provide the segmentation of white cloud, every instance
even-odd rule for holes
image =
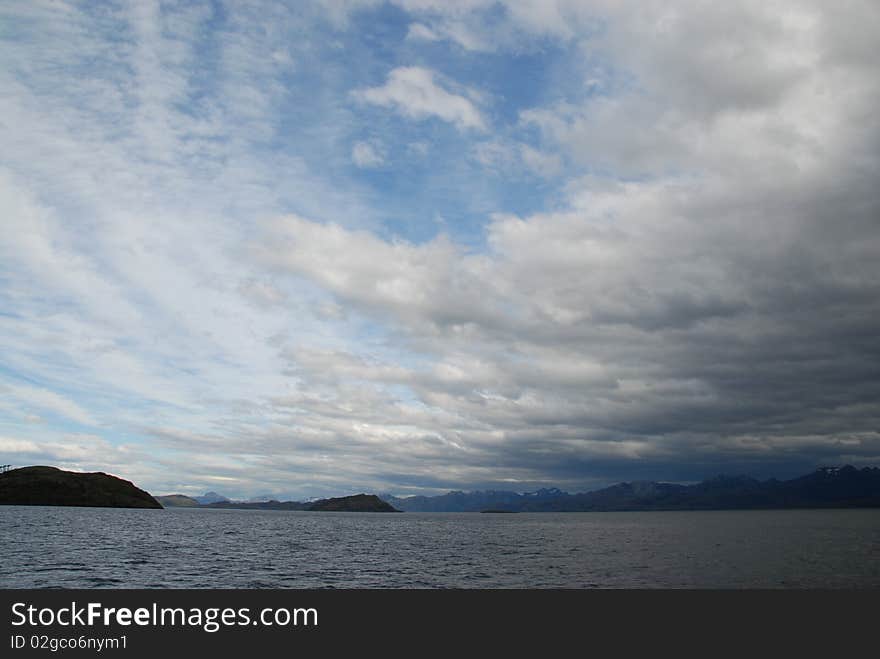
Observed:
[[[408,38],[433,41],[446,40],[469,52],[496,52],[506,50],[518,50],[539,46],[541,40],[563,43],[577,36],[578,29],[588,25],[588,18],[602,8],[602,3],[580,0],[519,0],[500,2],[493,0],[468,0],[457,2],[435,2],[431,0],[395,0],[395,3],[419,19],[410,24]]]
[[[10,396],[26,407],[39,409],[51,412],[84,425],[97,425],[95,419],[83,408],[75,402],[64,396],[52,391],[42,388],[24,385],[0,385],[0,396]]]
[[[34,453],[38,451],[37,445],[32,441],[0,436],[0,452],[9,454],[10,453]]]
[[[524,164],[534,173],[545,178],[549,178],[557,176],[563,171],[563,166],[562,159],[556,154],[543,152],[528,145],[522,144],[519,147],[519,154]]]
[[[544,152],[522,143],[515,143],[496,140],[496,141],[478,143],[473,149],[473,156],[480,164],[501,174],[507,175],[528,172],[537,176],[548,179],[558,176],[562,171],[563,164],[561,158],[558,154]]]
[[[407,39],[431,41],[437,41],[441,38],[435,32],[423,24],[417,23],[411,23],[407,32]]]
[[[460,95],[449,91],[437,83],[437,73],[425,68],[412,66],[395,68],[390,72],[384,85],[376,87],[355,90],[352,96],[363,102],[392,109],[409,118],[420,120],[435,117],[453,124],[460,129],[486,130],[487,126],[484,117],[467,95],[476,96],[476,91],[464,89],[466,95]]]
[[[282,304],[287,301],[286,295],[277,287],[270,282],[251,278],[242,282],[238,289],[245,297],[253,301],[255,305],[263,307],[270,307]]]
[[[385,163],[385,159],[380,146],[370,142],[358,141],[353,145],[351,155],[352,161],[358,168],[373,168],[378,167]]]
[[[295,216],[289,216],[272,223],[266,241],[258,253],[262,261],[267,265],[305,274],[317,280],[321,286],[341,296],[349,303],[365,303],[393,308],[402,315],[419,316],[427,309],[448,303],[449,314],[471,315],[469,309],[480,304],[480,290],[473,286],[475,280],[471,268],[479,268],[478,259],[463,262],[459,258],[460,250],[443,236],[419,246],[401,242],[388,243],[366,231],[352,232],[338,225],[323,225]],[[456,267],[465,262],[466,268],[457,274]]]
[[[545,149],[561,150],[581,167],[626,176],[659,176],[709,171],[732,176],[761,167],[764,179],[814,167],[822,162],[829,140],[845,140],[851,128],[849,113],[840,109],[841,98],[859,107],[868,95],[877,94],[877,86],[852,66],[838,67],[848,48],[837,29],[843,18],[822,2],[735,3],[692,6],[665,2],[584,3],[585,15],[575,20],[575,3],[558,3],[557,8],[572,15],[571,25],[586,28],[600,16],[602,30],[586,30],[577,36],[576,47],[586,65],[580,72],[582,82],[594,86],[591,95],[577,95],[521,112],[524,124],[540,129]],[[853,8],[871,25],[876,9],[856,2]],[[536,35],[548,23],[517,19],[521,27]]]

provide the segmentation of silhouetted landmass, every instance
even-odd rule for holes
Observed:
[[[80,473],[65,471],[49,466],[33,466],[11,470],[0,475],[0,505],[26,505],[138,508],[162,508],[159,502],[146,492],[138,488],[130,482],[104,473]]]
[[[172,494],[170,495],[156,496],[155,498],[164,508],[173,507],[197,507],[201,504],[196,499],[180,494]]]
[[[400,512],[392,506],[375,495],[357,494],[357,495],[335,498],[324,499],[313,502],[309,505],[308,510],[317,511],[338,511],[361,512]]]
[[[523,494],[502,491],[454,492],[433,497],[419,497],[400,498],[384,495],[384,499],[400,510],[414,512],[475,512],[489,509],[517,512],[636,511],[659,510],[698,510],[880,507],[880,468],[844,466],[820,469],[808,475],[785,481],[773,479],[762,481],[742,476],[719,476],[694,485],[684,485],[643,481],[622,483],[588,493],[570,494],[555,489]]]
[[[230,501],[213,503],[201,507],[206,508],[233,509],[280,510],[325,511],[354,512],[401,512],[375,495],[359,494],[351,496],[318,500],[313,502],[298,502],[288,501],[282,502],[274,500],[263,502],[234,502]]]

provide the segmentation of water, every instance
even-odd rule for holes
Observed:
[[[490,514],[468,513],[428,514],[384,514],[172,509],[162,510],[0,506],[0,587],[129,588],[677,588],[825,588],[880,587],[880,510],[849,510]]]

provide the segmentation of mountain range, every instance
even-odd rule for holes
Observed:
[[[691,485],[646,481],[626,482],[586,493],[570,494],[554,488],[523,494],[510,491],[455,491],[436,496],[397,497],[387,494],[379,496],[396,508],[406,512],[477,512],[490,510],[500,512],[542,512],[680,510],[880,507],[880,468],[867,467],[860,469],[849,465],[841,467],[824,467],[804,476],[784,481],[773,479],[762,481],[744,476],[720,476]]]
[[[859,508],[880,507],[880,467],[858,468],[848,465],[840,467],[822,467],[809,474],[788,480],[759,480],[744,476],[720,476],[690,485],[649,481],[626,482],[590,492],[572,494],[553,488],[527,493],[493,490],[468,492],[454,491],[438,496],[397,497],[387,494],[378,496],[365,494],[304,502],[284,501],[236,502],[212,491],[198,498],[176,494],[154,498],[127,481],[102,473],[75,473],[44,466],[14,469],[0,475],[0,504],[141,507],[247,508],[285,510],[340,510],[374,512],[531,512],[761,509],[800,508]]]
[[[213,492],[215,500],[211,502],[202,504],[198,501],[204,497],[189,497],[178,494],[159,496],[155,497],[163,507],[179,507],[213,509],[291,510],[300,511],[318,511],[325,512],[332,511],[361,512],[400,512],[385,501],[374,495],[364,494],[302,502],[294,501],[232,501]],[[206,497],[213,493],[208,493]]]
[[[213,491],[210,491],[201,496],[192,497],[195,501],[202,505],[211,504],[221,502],[229,502],[230,499]]]

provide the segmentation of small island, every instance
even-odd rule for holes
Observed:
[[[309,504],[307,510],[314,511],[357,512],[400,512],[392,506],[375,495],[357,494],[357,495],[319,500]]]
[[[66,506],[161,509],[162,505],[148,493],[136,487],[133,483],[105,473],[81,473],[65,471],[51,466],[30,466],[11,470],[0,474],[0,505]]]
[[[402,512],[375,495],[358,494],[349,496],[316,500],[311,502],[283,501],[272,500],[256,502],[222,501],[206,504],[199,504],[193,499],[179,495],[170,495],[157,497],[165,507],[194,507],[194,505],[180,502],[187,499],[195,502],[198,507],[204,509],[276,510],[326,512]]]

